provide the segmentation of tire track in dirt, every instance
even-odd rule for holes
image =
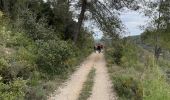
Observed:
[[[112,89],[112,84],[109,78],[109,75],[107,71],[106,62],[104,58],[104,55],[103,54],[99,54],[97,58],[98,58],[97,62],[95,63],[96,73],[95,81],[91,97],[87,100],[116,100],[116,95],[114,93]]]
[[[50,96],[48,100],[77,100],[81,91],[83,87],[83,85],[87,78],[88,73],[89,73],[93,66],[96,70],[95,80],[94,86],[92,92],[92,94],[88,100],[116,100],[116,96],[112,90],[112,85],[107,71],[106,62],[102,53],[100,54],[96,53],[92,53],[82,64],[77,70],[70,78],[67,82],[64,83],[62,87],[61,87],[53,93],[54,94]]]
[[[89,73],[91,69],[94,65],[94,61],[96,54],[94,53],[90,55],[87,59],[88,60],[85,60],[75,73],[71,76],[69,80],[63,84],[63,86],[58,89],[52,96],[50,96],[48,100],[76,100],[79,96],[80,93],[83,86],[83,83],[86,81],[88,73]]]

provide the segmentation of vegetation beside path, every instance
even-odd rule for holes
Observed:
[[[51,9],[51,3],[47,2],[47,3],[42,0],[38,0],[34,1],[26,0],[23,1],[17,0],[14,2],[10,0],[6,0],[2,2],[9,4],[6,8],[11,8],[8,10],[0,10],[0,100],[43,100],[47,99],[48,94],[52,93],[66,78],[75,70],[77,65],[85,58],[90,54],[92,50],[93,38],[91,34],[86,30],[83,27],[80,32],[83,33],[78,36],[78,43],[74,43],[71,35],[70,35],[73,31],[71,27],[67,27],[71,23],[73,27],[77,23],[73,21],[72,16],[67,6],[66,1],[60,0],[61,2],[56,5],[57,8]],[[59,15],[61,9],[65,12]],[[29,8],[27,8],[26,4],[29,4]],[[61,7],[62,4],[66,4]]]
[[[114,44],[116,41],[113,43],[112,47],[108,47],[105,52],[106,53],[106,57],[108,64],[109,71],[113,84],[113,89],[116,90],[120,100],[169,100],[170,98],[170,84],[168,83],[165,69],[166,69],[170,68],[170,63],[165,61],[166,60],[160,60],[156,64],[156,61],[153,54],[139,47],[131,42],[122,42],[118,44]]]

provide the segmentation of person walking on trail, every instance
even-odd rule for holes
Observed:
[[[98,51],[97,50],[96,44],[94,47],[94,52]]]
[[[101,46],[101,50],[102,52],[104,48],[102,44]]]
[[[98,52],[101,53],[101,46],[99,44],[97,47]]]

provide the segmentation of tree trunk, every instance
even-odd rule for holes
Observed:
[[[158,21],[157,30],[155,40],[155,55],[154,53],[156,60],[157,61],[158,61],[160,54],[161,50],[160,52],[161,49],[159,45],[158,44],[159,40],[159,36],[160,32],[159,34],[160,30],[160,26],[161,22],[160,23],[161,13],[159,11]],[[159,10],[160,10],[163,2],[163,0],[160,0]]]
[[[3,7],[4,5],[2,0],[0,0],[0,10],[3,10]]]
[[[5,11],[7,14],[8,12],[8,5],[9,1],[1,0],[0,1],[0,10]]]
[[[74,37],[74,43],[76,43],[79,35],[80,33],[81,28],[85,15],[85,14],[87,7],[87,0],[82,0],[81,12],[79,16],[77,26],[75,30]]]

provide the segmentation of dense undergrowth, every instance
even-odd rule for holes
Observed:
[[[31,22],[27,22],[27,28],[23,28],[26,23],[14,27],[18,21],[11,25],[11,19],[2,12],[0,10],[0,100],[45,100],[50,93],[69,76],[69,74],[73,72],[76,68],[76,67],[81,61],[83,59],[91,52],[91,47],[93,40],[92,36],[88,34],[88,32],[82,29],[82,32],[87,33],[84,39],[82,35],[79,39],[79,41],[75,46],[71,40],[65,40],[59,36],[61,33],[53,30],[52,28],[43,26],[43,23],[39,23],[33,20],[25,20]],[[27,33],[35,33],[31,35]],[[24,22],[23,19],[19,21]],[[38,38],[39,34],[41,38]]]
[[[145,50],[132,43],[128,42],[121,42],[123,43],[119,43],[119,47],[118,44],[115,45],[106,49],[106,59],[107,57],[109,71],[114,87],[113,87],[116,91],[118,95],[120,100],[169,100],[170,98],[170,85],[167,80],[166,71],[166,69],[170,68],[169,63],[168,61],[162,60],[156,62],[153,55]],[[120,55],[115,55],[115,54],[119,54]]]

